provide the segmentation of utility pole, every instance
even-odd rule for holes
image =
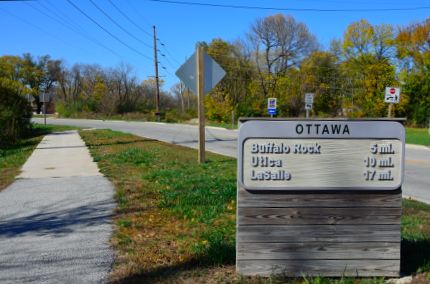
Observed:
[[[154,40],[154,60],[155,70],[156,90],[156,111],[157,121],[160,121],[160,100],[159,81],[158,68],[157,49],[157,42],[156,31],[156,27],[154,24],[153,28]]]
[[[196,63],[197,71],[196,69],[197,77],[198,112],[199,128],[199,138],[198,159],[199,163],[205,163],[205,125],[204,102],[204,54],[203,47],[199,44],[197,44],[196,51]]]

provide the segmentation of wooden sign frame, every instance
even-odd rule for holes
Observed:
[[[276,274],[294,277],[311,276],[328,276],[337,277],[398,276],[400,272],[400,225],[402,196],[401,187],[404,169],[404,128],[400,123],[392,121],[324,120],[271,120],[243,119],[239,132],[238,147],[237,233],[236,242],[236,271],[243,275],[258,275],[265,276]],[[362,188],[287,188],[255,187],[249,188],[240,180],[243,173],[243,143],[250,137],[256,138],[263,137],[279,138],[291,137],[295,139],[315,139],[316,135],[306,132],[307,137],[300,137],[296,134],[287,132],[292,128],[301,123],[320,123],[330,124],[342,122],[355,126],[350,129],[350,133],[360,129],[362,139],[397,139],[402,144],[401,179],[397,188],[374,187]],[[326,139],[336,139],[335,136]]]

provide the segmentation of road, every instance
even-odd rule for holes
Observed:
[[[197,148],[198,131],[197,126],[190,125],[147,122],[111,121],[96,120],[74,119],[53,119],[48,119],[48,124],[65,125],[71,125],[86,128],[109,129],[131,133],[136,135],[193,148]],[[403,188],[403,192],[404,196],[410,197],[430,204],[430,148],[422,146],[410,145],[406,145],[406,158],[405,181]],[[236,142],[237,136],[237,131],[211,127],[206,127],[206,150],[236,158],[236,152],[237,146]],[[38,123],[43,123],[43,119],[35,118],[34,121]]]

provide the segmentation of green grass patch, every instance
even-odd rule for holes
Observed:
[[[415,144],[419,145],[430,146],[430,137],[429,130],[426,128],[406,128],[406,143],[411,144]]]
[[[348,278],[335,279],[319,277],[306,277],[299,279],[290,279],[275,275],[269,278],[236,276],[234,266],[235,256],[236,160],[222,156],[208,153],[208,162],[202,165],[197,164],[197,154],[195,150],[109,130],[81,131],[81,133],[94,158],[98,162],[102,172],[110,178],[117,190],[116,196],[118,204],[115,220],[116,228],[112,241],[118,256],[113,270],[112,281],[123,283],[150,283],[154,282],[169,283],[173,282],[220,283],[384,283],[384,278],[368,278],[364,279]],[[402,231],[402,271],[409,273],[428,272],[430,265],[430,206],[410,200],[405,200],[403,204]]]
[[[196,271],[204,267],[233,264],[235,259],[235,234],[236,160],[218,155],[207,153],[208,162],[202,165],[197,164],[197,154],[195,150],[108,130],[80,131],[81,135],[89,147],[94,159],[98,162],[102,172],[111,179],[117,189],[116,197],[118,204],[116,221],[117,229],[113,239],[114,246],[119,253],[119,259],[114,268],[113,279],[119,282],[152,281],[176,277],[178,272]]]
[[[418,273],[430,272],[430,205],[411,200],[405,199],[403,203],[402,226],[401,230],[402,240],[402,247],[401,256],[402,254],[401,266],[402,272],[409,273],[420,272]]]
[[[195,150],[185,148],[109,130],[81,131],[81,135],[89,147],[94,159],[98,162],[102,172],[111,179],[117,189],[116,198],[118,203],[116,223],[117,227],[113,242],[120,255],[114,271],[114,280],[125,282],[135,279],[151,281],[168,271],[167,275],[172,275],[171,267],[178,267],[177,271],[195,271],[202,267],[233,264],[235,259],[235,236],[236,160],[213,154],[207,154],[208,163],[201,165],[197,164],[197,154]]]
[[[213,121],[209,121],[205,123],[207,124],[205,125],[209,126],[218,127],[229,129],[237,129],[238,125],[237,126],[237,121],[233,124],[230,122],[221,122]]]
[[[19,173],[22,166],[31,154],[43,137],[45,135],[57,131],[63,131],[67,130],[76,129],[76,127],[65,126],[41,125],[36,124],[32,126],[32,131],[28,134],[26,138],[20,140],[20,141],[13,145],[2,148],[0,148],[0,190],[6,188],[9,184],[13,182],[15,178]]]

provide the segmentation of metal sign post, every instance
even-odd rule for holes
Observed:
[[[44,121],[44,125],[46,125],[46,106],[45,93],[42,94],[43,105]]]

